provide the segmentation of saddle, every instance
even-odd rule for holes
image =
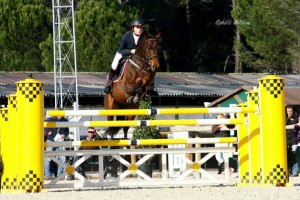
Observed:
[[[123,76],[126,69],[125,67],[131,56],[126,56],[128,57],[124,57],[119,61],[116,73],[116,75],[113,80],[112,83],[113,84],[118,82],[122,77]],[[148,92],[148,94],[144,97],[142,98],[144,99],[148,98],[149,94],[151,96],[157,96],[159,95],[156,90],[155,92],[154,80],[147,85],[146,89]],[[140,88],[138,89],[141,91],[137,91],[137,96],[132,96],[127,99],[127,102],[130,102],[137,103],[139,98],[138,95],[140,95],[142,93],[142,89]]]

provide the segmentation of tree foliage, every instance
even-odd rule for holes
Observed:
[[[295,8],[300,6],[298,2],[293,0],[278,1],[266,0],[241,0],[237,1],[237,5],[233,10],[232,14],[235,19],[244,22],[250,22],[246,24],[241,23],[237,25],[244,38],[244,40],[241,57],[242,61],[258,70],[276,71],[283,72],[291,68],[292,62],[292,58],[294,55],[293,51],[298,43],[299,24],[292,21],[299,21],[298,10]]]
[[[50,10],[45,7],[40,0],[31,1],[9,0],[2,0],[0,3],[0,30],[1,28],[0,37],[0,62],[1,70],[14,71],[31,71],[35,70],[42,71],[46,70],[42,65],[41,52],[38,45],[47,38],[51,30],[51,15]]]

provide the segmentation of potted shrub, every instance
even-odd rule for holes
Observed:
[[[132,138],[135,139],[158,139],[162,138],[162,137],[159,131],[156,127],[150,126],[143,126],[139,127],[135,127],[133,131],[133,135]],[[152,177],[152,172],[154,165],[154,157],[148,159],[143,165],[139,166],[139,169],[149,176]],[[152,102],[150,101],[140,101],[139,109],[150,109],[152,106]],[[150,116],[146,115],[148,116],[138,116],[138,120],[152,120],[156,119],[156,116]],[[136,148],[153,148],[156,146],[139,146]],[[140,159],[144,156],[142,155],[137,155],[137,158]]]

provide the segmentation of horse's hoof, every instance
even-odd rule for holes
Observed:
[[[133,101],[133,97],[132,96],[127,98],[127,103],[132,103]]]
[[[134,103],[138,103],[139,102],[139,98],[135,97],[134,97],[132,101]]]

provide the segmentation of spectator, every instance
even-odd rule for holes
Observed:
[[[45,137],[47,142],[55,142],[64,141],[65,137],[68,136],[69,132],[69,128],[46,128],[44,131],[44,135]],[[54,178],[52,177],[51,174],[50,166],[51,160],[49,157],[45,157],[44,166],[44,174],[45,180],[50,180]],[[51,122],[68,121],[67,119],[61,116],[56,116],[58,117],[50,117],[45,119],[46,122]],[[45,151],[55,151],[62,150],[65,148],[61,147],[46,147]],[[57,168],[57,176],[59,176],[63,173],[64,169],[63,167],[59,165]],[[59,161],[60,159],[64,164],[66,161],[66,157],[64,156],[58,156]]]
[[[76,168],[76,172],[77,172],[82,175],[82,176],[86,178],[85,170],[87,166],[88,162],[93,161],[95,161],[97,158],[97,156],[92,156],[85,160],[81,165]],[[103,138],[95,131],[94,127],[88,127],[87,130],[87,136],[86,141],[91,141],[100,140]],[[87,146],[85,147],[80,147],[79,150],[95,150],[99,149],[99,147]],[[80,157],[76,156],[74,159],[74,163],[80,159]]]
[[[292,168],[292,176],[296,176],[295,177],[299,175],[299,168],[298,164],[300,161],[299,159],[298,161],[298,156],[296,155],[296,151],[298,147],[298,145],[300,142],[300,115],[298,118],[298,123],[296,124],[295,125],[293,129],[293,134],[296,141],[296,144],[292,146],[292,151],[295,157],[296,163],[295,162]]]
[[[221,128],[225,128],[225,127],[229,128],[233,128],[235,126],[233,125],[229,125],[225,126],[223,125],[213,125],[212,128],[212,133],[215,134],[215,137],[229,137],[230,135],[230,131],[226,130],[221,130]],[[218,162],[218,174],[220,174],[224,172],[224,160],[225,162],[224,154],[222,153],[216,153],[215,155],[216,159]],[[229,118],[229,115],[225,114],[226,113],[222,113],[217,116],[217,119],[224,119]],[[228,144],[226,143],[217,143],[216,142],[215,147],[228,147]],[[234,169],[229,169],[232,170]]]
[[[297,139],[294,134],[292,129],[286,129],[286,133],[287,149],[287,155],[288,167],[290,176],[294,176],[294,177],[298,176],[298,167],[294,153],[296,149],[295,148],[297,144]],[[295,110],[293,106],[289,105],[287,105],[286,108],[286,125],[290,125],[297,124],[298,122],[299,117],[299,113]]]
[[[286,108],[286,125],[288,125],[297,124],[298,122],[299,113],[295,110],[293,106],[289,105],[287,105]]]

